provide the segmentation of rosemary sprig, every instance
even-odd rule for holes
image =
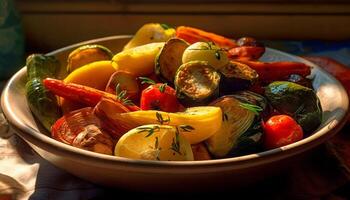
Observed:
[[[195,128],[189,125],[179,125],[179,128],[184,132],[192,132],[190,131],[195,130]]]
[[[165,123],[169,123],[170,122],[170,118],[168,115],[167,119],[164,119],[161,113],[157,112],[156,111],[156,116],[157,120],[161,125]]]
[[[171,148],[169,148],[180,155],[182,155],[182,153],[180,151],[180,147],[179,134],[178,127],[176,127],[176,132],[175,139],[174,137],[172,141]]]
[[[138,133],[148,132],[148,134],[144,137],[148,137],[150,136],[155,132],[160,131],[160,127],[155,125],[156,126],[150,127],[138,127],[137,129],[139,130]]]
[[[156,159],[159,160],[160,160],[160,156],[159,158],[161,149],[159,146],[159,140],[157,136],[155,139],[155,151]]]
[[[155,85],[156,83],[155,81],[147,77],[140,77],[137,79],[141,80],[141,84],[146,84]],[[159,90],[162,94],[164,92],[167,85],[167,83],[164,83],[159,86]]]
[[[241,103],[239,104],[242,108],[252,111],[254,114],[259,115],[259,111],[260,112],[264,110],[259,106],[252,104],[239,102]]]
[[[153,85],[157,83],[153,80],[147,77],[140,77],[137,79],[141,80],[141,84],[148,84]]]
[[[116,96],[117,100],[119,100],[122,104],[127,105],[134,105],[132,101],[129,99],[128,99],[127,95],[127,91],[125,90],[121,90],[119,82],[116,86],[115,92],[116,90]]]

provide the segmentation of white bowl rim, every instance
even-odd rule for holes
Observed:
[[[328,125],[323,127],[313,134],[299,141],[282,147],[253,154],[229,158],[218,159],[199,161],[158,161],[138,160],[120,157],[105,155],[92,152],[73,147],[55,140],[47,135],[43,134],[36,130],[26,126],[17,118],[13,114],[13,110],[7,98],[9,94],[9,87],[21,76],[26,73],[26,67],[24,67],[18,71],[15,75],[13,75],[6,85],[2,93],[1,104],[4,114],[14,128],[14,129],[18,131],[20,136],[38,143],[45,146],[48,148],[57,148],[59,153],[63,152],[59,150],[64,150],[65,154],[76,156],[105,164],[108,162],[121,164],[155,168],[153,167],[178,167],[191,168],[217,166],[223,165],[222,167],[242,164],[248,167],[254,166],[274,160],[292,156],[311,148],[321,143],[325,140],[333,135],[328,134],[331,129],[334,134],[339,131],[346,122],[346,116],[349,114],[348,109],[348,97],[345,89],[335,78],[319,67],[312,63],[302,58],[298,58],[303,62],[327,74],[332,80],[336,82],[339,90],[342,96],[346,101],[342,107],[346,109],[338,116],[336,121],[331,121]],[[118,39],[123,39],[130,38],[130,35],[115,35],[86,41],[78,43],[58,49],[47,54],[48,55],[53,55],[59,52],[71,49],[86,44]],[[273,49],[268,48],[270,51],[290,57],[297,57],[293,55]],[[301,147],[306,144],[310,144],[307,149]],[[319,139],[323,137],[323,141]],[[284,153],[289,151],[289,154]],[[246,162],[251,162],[250,164]]]

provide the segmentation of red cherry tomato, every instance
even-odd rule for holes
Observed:
[[[263,124],[264,134],[265,132],[265,137],[264,142],[265,148],[270,149],[279,147],[293,143],[302,139],[303,137],[303,131],[300,125],[291,117],[287,115],[275,115],[268,119],[266,123]]]
[[[159,83],[157,84],[151,85],[142,91],[140,103],[140,108],[143,110],[159,110],[167,112],[178,112],[181,108],[181,106],[177,99],[176,95],[176,91],[172,88],[171,87],[164,84]]]

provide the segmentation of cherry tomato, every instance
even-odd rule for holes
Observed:
[[[265,148],[270,149],[279,147],[293,143],[302,139],[303,137],[303,131],[300,125],[291,117],[287,115],[275,115],[268,119],[266,123],[263,124],[263,127],[265,135],[264,142]]]
[[[167,112],[178,112],[181,108],[181,106],[177,99],[175,90],[169,86],[165,84],[157,83],[158,84],[151,85],[142,91],[140,103],[140,108],[143,110],[159,110]]]

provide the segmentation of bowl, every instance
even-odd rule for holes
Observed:
[[[251,184],[268,176],[280,170],[287,169],[290,163],[306,154],[310,150],[324,142],[338,132],[345,123],[349,101],[346,91],[338,81],[329,74],[317,66],[301,58],[268,48],[261,61],[295,61],[305,63],[312,67],[313,86],[321,102],[323,110],[323,120],[321,125],[313,134],[298,142],[278,148],[254,154],[231,158],[203,161],[153,161],[137,160],[100,154],[76,148],[54,140],[49,135],[35,120],[28,107],[25,96],[26,66],[18,71],[8,82],[3,91],[1,99],[1,105],[5,116],[17,134],[27,142],[39,155],[53,164],[65,170],[70,173],[89,181],[102,185],[141,191],[202,191],[206,188],[233,188]],[[86,44],[95,43],[103,45],[109,48],[114,52],[119,52],[132,36],[113,36],[91,40],[76,44],[53,51],[47,55],[55,55],[65,67],[66,59],[70,51],[79,46]]]

